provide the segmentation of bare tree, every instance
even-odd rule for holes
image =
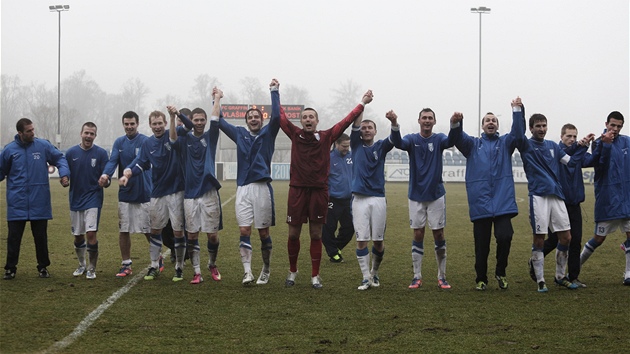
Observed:
[[[242,94],[245,104],[261,104],[269,100],[268,96],[263,89],[263,87],[258,79],[253,77],[246,77],[240,80],[242,87]]]
[[[94,114],[94,121],[98,126],[98,138],[97,143],[105,149],[110,150],[115,138],[123,134],[122,121],[122,116],[126,111],[131,110],[126,105],[120,94],[107,94],[98,102],[96,111]]]
[[[62,82],[62,103],[79,111],[88,112],[92,110],[105,93],[101,89],[97,83],[90,77],[86,74],[85,70],[81,70],[74,73]]]
[[[193,109],[197,107],[209,107],[212,99],[212,91],[213,87],[221,85],[216,77],[212,77],[207,74],[201,74],[195,79],[195,83],[192,89],[192,99],[189,103],[189,108]]]
[[[179,108],[181,108],[180,105],[182,101],[181,99],[174,95],[168,94],[167,95],[163,97],[156,100],[153,106],[150,110],[152,111],[155,110],[163,111],[168,118],[168,115],[166,111],[166,106],[170,105],[174,105]]]
[[[282,104],[294,104],[308,106],[312,106],[312,101],[309,94],[308,90],[292,85],[288,85],[281,89],[282,97]]]
[[[334,91],[332,104],[328,108],[327,112],[329,115],[326,119],[328,124],[324,126],[330,126],[338,121],[351,111],[359,102],[366,89],[361,87],[349,78],[346,82],[342,83],[340,88],[335,90]],[[373,111],[370,106],[366,106],[363,116],[363,119],[368,119],[373,121],[377,124],[379,137],[383,137],[389,135],[389,128],[383,129],[383,127],[389,127],[389,123],[385,118],[381,117],[379,118]]]
[[[0,120],[2,123],[0,127],[0,146],[4,146],[13,140],[13,138],[16,133],[15,124],[18,120],[26,115],[25,89],[21,84],[19,77],[15,76],[11,76],[3,74],[1,77],[1,100],[0,106],[1,110],[0,115]]]
[[[57,120],[57,96],[56,91],[48,90],[44,84],[38,84],[32,83],[27,87],[25,87],[23,92],[28,112],[26,116],[33,120],[36,130],[36,134],[38,138],[46,139],[55,144],[56,140],[58,118]],[[62,140],[63,142],[63,133]]]
[[[123,102],[128,108],[127,110],[132,110],[140,115],[144,115],[144,110],[143,103],[146,96],[150,91],[140,79],[136,78],[134,79],[129,79],[123,86],[122,98]]]

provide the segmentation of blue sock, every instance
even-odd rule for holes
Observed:
[[[423,255],[424,253],[424,249],[423,242],[412,241],[412,253],[418,253]]]
[[[366,247],[367,248],[359,249],[357,247],[356,252],[357,257],[360,257],[365,256],[369,254],[368,248]]]

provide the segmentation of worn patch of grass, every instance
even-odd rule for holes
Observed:
[[[310,288],[310,264],[308,236],[304,227],[297,282],[293,289],[283,288],[288,265],[286,242],[287,228],[283,218],[286,214],[287,182],[277,180],[274,184],[276,195],[277,226],[271,229],[274,242],[271,282],[266,286],[241,286],[242,268],[238,251],[238,237],[232,201],[225,206],[218,263],[223,276],[222,283],[213,282],[207,270],[202,272],[206,281],[198,286],[171,282],[173,267],[168,261],[165,273],[153,282],[141,281],[111,307],[75,342],[62,353],[185,352],[298,352],[321,353],[369,352],[522,352],[526,351],[621,352],[627,349],[628,316],[623,310],[629,299],[629,288],[621,285],[624,258],[618,244],[623,237],[617,232],[589,260],[580,277],[589,287],[573,291],[551,286],[548,294],[537,294],[535,284],[529,279],[526,262],[531,251],[531,233],[527,219],[527,194],[525,185],[516,185],[521,214],[514,219],[515,232],[508,270],[509,290],[501,291],[493,280],[486,292],[474,290],[474,249],[464,184],[447,184],[447,212],[448,278],[453,287],[452,291],[440,291],[436,285],[436,264],[432,252],[427,252],[423,265],[424,287],[413,292],[406,288],[413,275],[411,265],[411,231],[408,226],[406,183],[387,183],[388,221],[385,258],[380,270],[381,288],[360,292],[356,290],[362,278],[351,243],[343,252],[346,263],[332,264],[324,258],[321,269],[324,288],[318,292]],[[80,321],[130,280],[114,278],[120,263],[117,227],[117,187],[108,189],[99,232],[99,263],[96,281],[71,277],[76,264],[69,226],[67,191],[52,180],[54,219],[49,222],[49,244],[52,263],[50,279],[39,279],[35,268],[34,247],[29,227],[25,232],[17,278],[11,281],[0,281],[0,353],[41,352],[70,334]],[[142,235],[133,235],[132,250],[135,276],[149,263],[147,242]],[[584,212],[584,242],[591,237],[593,209],[592,187],[588,186]],[[6,201],[0,202],[0,255],[6,253]],[[253,269],[257,277],[261,264],[258,238],[253,236]],[[235,191],[234,181],[227,181],[221,191],[222,199],[227,200]],[[551,254],[546,263],[547,278],[552,280],[555,263]],[[489,269],[494,267],[494,252],[490,253]],[[190,280],[191,268],[186,267],[185,278]],[[3,196],[6,184],[1,183],[0,190]],[[208,254],[202,251],[202,265]]]

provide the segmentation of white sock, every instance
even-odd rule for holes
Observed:
[[[357,258],[363,277],[363,279],[369,279],[370,277],[370,267],[369,269],[370,261],[370,256],[368,251],[366,247],[365,249],[357,249]]]
[[[556,248],[556,272],[555,279],[563,279],[566,275],[566,267],[568,259],[568,246],[565,246],[558,244]]]
[[[184,262],[186,253],[186,241],[184,237],[179,237],[181,238],[174,238],[174,245],[176,260],[176,269],[178,268],[183,270],[184,266]]]
[[[200,266],[200,248],[198,242],[194,242],[196,243],[189,244],[190,249],[189,252],[190,260],[194,270],[194,274],[199,274],[201,273]]]
[[[86,244],[85,239],[81,244],[77,246],[76,242],[75,245],[75,250],[79,264],[80,266],[85,267],[86,265]]]
[[[414,278],[418,279],[422,279],[421,271],[422,269],[422,264],[424,252],[423,243],[419,242],[413,241],[412,246],[412,261],[414,274]]]
[[[159,266],[159,258],[161,253],[162,245],[162,239],[161,234],[156,234],[158,235],[151,234],[150,239],[149,248],[151,263],[151,267],[156,268],[156,270]]]
[[[536,279],[537,283],[538,283],[542,281],[544,282],[544,255],[542,250],[532,250],[532,262],[536,276],[537,280]]]
[[[239,249],[242,263],[244,268],[244,272],[247,273],[251,272],[252,249],[249,236],[245,236],[241,235],[240,238]]]
[[[447,256],[446,251],[446,247],[445,243],[440,245],[436,245],[435,252],[436,259],[438,268],[438,279],[445,279],[446,277],[446,260]]]

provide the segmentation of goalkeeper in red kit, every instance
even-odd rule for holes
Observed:
[[[322,228],[326,218],[328,205],[328,177],[330,166],[330,147],[364,110],[365,105],[371,102],[373,98],[372,90],[368,90],[363,96],[360,103],[342,120],[328,130],[318,131],[317,126],[319,122],[317,112],[312,108],[305,108],[300,115],[301,129],[288,120],[283,110],[281,110],[280,126],[292,142],[291,154],[290,177],[287,214],[287,222],[289,227],[288,248],[290,271],[285,283],[288,288],[294,285],[297,273],[297,261],[300,249],[300,236],[303,224],[309,222],[310,246],[310,252],[312,264],[311,281],[313,289],[322,289],[321,279],[319,274],[322,252]]]

